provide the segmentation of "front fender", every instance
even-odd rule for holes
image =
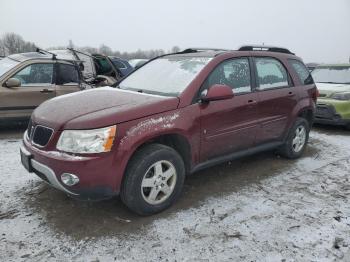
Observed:
[[[185,138],[189,143],[192,154],[192,162],[198,161],[199,157],[199,147],[200,143],[199,134],[200,126],[196,116],[199,116],[199,110],[197,115],[193,110],[185,109],[177,109],[175,110],[136,120],[131,121],[118,125],[117,130],[117,137],[119,137],[114,146],[115,154],[115,161],[119,162],[116,184],[120,185],[128,163],[137,149],[144,144],[157,138],[164,135],[179,135]]]

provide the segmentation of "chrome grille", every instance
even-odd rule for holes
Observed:
[[[51,138],[52,135],[54,130],[48,127],[43,126],[39,125],[35,125],[30,119],[28,126],[27,133],[28,138],[32,143],[32,144],[42,147],[46,146]]]

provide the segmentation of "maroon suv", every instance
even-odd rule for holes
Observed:
[[[297,158],[304,152],[314,115],[317,90],[307,69],[300,58],[285,48],[245,46],[236,51],[196,49],[188,49],[182,52],[158,57],[132,73],[115,87],[101,88],[58,97],[44,103],[34,111],[28,128],[24,135],[21,151],[22,162],[28,171],[35,173],[49,184],[73,197],[87,199],[104,199],[120,194],[122,200],[131,210],[143,215],[155,213],[167,208],[179,197],[186,175],[219,163],[265,150],[277,149],[283,155],[289,158]]]

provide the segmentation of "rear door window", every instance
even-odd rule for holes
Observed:
[[[257,73],[257,83],[259,90],[264,90],[276,88],[287,87],[289,86],[288,78],[288,74],[284,66],[277,59],[271,58],[263,57],[265,58],[255,58],[255,62]]]
[[[79,75],[77,70],[75,66],[66,64],[63,64],[59,63],[58,66],[58,71],[57,80],[56,80],[58,85],[73,84],[78,84],[79,82]]]
[[[310,72],[302,62],[294,59],[288,59],[289,64],[291,65],[297,74],[302,84],[306,85],[311,84],[315,83],[314,82]]]
[[[209,76],[207,80],[207,88],[215,84],[221,84],[226,85],[231,87],[234,93],[234,94],[238,94],[247,93],[251,92],[251,84],[250,73],[249,60],[246,58],[239,58],[227,60],[223,62],[215,68]]]

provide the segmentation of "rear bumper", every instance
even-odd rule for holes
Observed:
[[[337,125],[342,126],[346,126],[350,124],[350,119],[345,119],[338,113],[333,105],[327,104],[317,104],[315,116],[315,123],[324,124]]]
[[[23,146],[20,148],[21,154],[29,157],[28,164],[24,165],[28,171],[34,173],[51,186],[65,193],[74,198],[85,200],[101,200],[110,198],[118,194],[116,183],[116,173],[112,154],[96,157],[79,157],[61,153],[56,151],[43,151],[31,145],[26,138],[26,134],[24,137]],[[66,186],[61,180],[61,175],[64,173],[68,173],[73,174],[79,177],[79,183],[73,186]]]

